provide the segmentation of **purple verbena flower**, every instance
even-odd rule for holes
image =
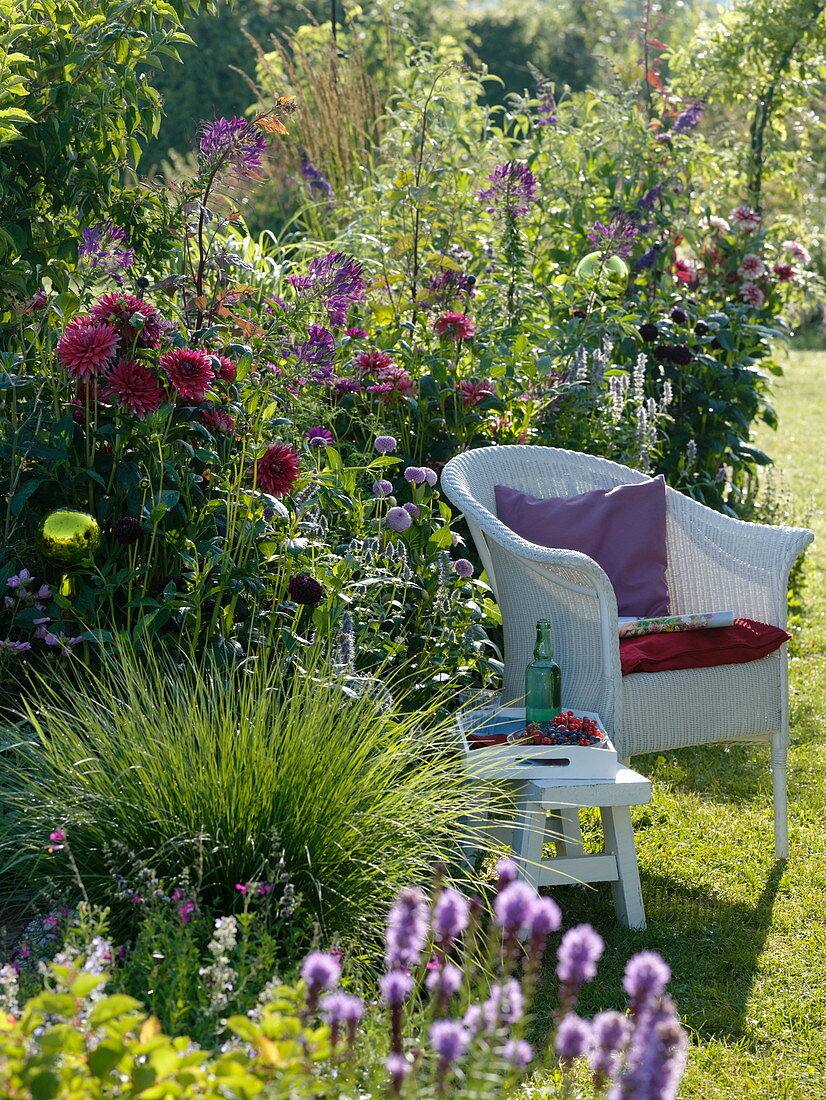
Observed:
[[[443,1019],[435,1021],[431,1026],[429,1034],[431,1046],[439,1058],[439,1069],[442,1073],[451,1064],[463,1057],[469,1047],[471,1036],[461,1023],[455,1020]]]
[[[428,973],[426,983],[428,990],[444,1000],[448,1000],[460,990],[463,982],[463,974],[460,968],[453,963],[448,961]]]
[[[496,923],[501,927],[506,934],[516,936],[529,924],[530,918],[537,895],[534,889],[524,882],[518,880],[510,883],[501,890],[494,901],[494,915]]]
[[[380,977],[380,987],[383,999],[389,1006],[398,1006],[407,1000],[413,988],[413,980],[410,975],[399,970],[392,970]]]
[[[530,1043],[523,1039],[510,1039],[504,1045],[502,1049],[502,1059],[519,1070],[524,1070],[533,1058],[533,1049]]]
[[[432,927],[436,941],[441,947],[446,949],[468,927],[470,916],[469,904],[464,896],[452,889],[446,888],[440,894],[433,908],[432,915]]]
[[[563,934],[557,953],[557,975],[562,982],[571,989],[578,990],[581,985],[595,976],[598,962],[604,952],[604,942],[599,934],[588,924],[580,924],[569,929]]]
[[[610,255],[625,256],[630,255],[639,233],[638,227],[624,214],[618,213],[612,216],[607,225],[599,221],[595,221],[594,225],[587,235],[588,239],[598,247],[604,258]]]
[[[661,996],[671,976],[671,969],[658,953],[650,951],[636,953],[626,964],[623,980],[623,988],[630,1000],[632,1015],[636,1016],[645,1005]]]
[[[592,1041],[590,1024],[585,1020],[570,1011],[563,1017],[558,1026],[555,1038],[555,1048],[563,1064],[569,1065],[575,1060],[587,1054]]]
[[[427,940],[429,923],[429,909],[426,897],[420,890],[414,887],[408,887],[400,892],[389,914],[386,933],[386,945],[385,960],[389,969],[410,969],[419,964],[422,950]],[[401,509],[390,509],[390,512],[399,511],[405,517],[408,527],[412,521],[408,514]]]
[[[539,201],[538,186],[537,180],[526,165],[516,161],[509,161],[499,165],[486,177],[492,186],[478,192],[478,199],[489,204],[488,213],[509,219],[514,219],[528,213],[532,204]]]
[[[615,1011],[604,1011],[594,1016],[591,1025],[592,1045],[588,1053],[589,1066],[598,1084],[606,1081],[615,1079],[621,1067],[622,1055],[627,1045],[631,1032],[630,1020],[625,1014]]]
[[[202,124],[200,130],[199,152],[206,167],[211,169],[229,166],[236,177],[251,177],[261,166],[263,156],[268,147],[266,139],[253,123],[234,117],[232,119],[220,118]]]

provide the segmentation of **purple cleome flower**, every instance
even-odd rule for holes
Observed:
[[[497,166],[486,178],[491,183],[490,187],[478,192],[478,199],[489,204],[488,213],[512,219],[526,214],[530,211],[531,205],[539,201],[537,180],[527,166],[516,161],[509,161]]]
[[[363,268],[355,259],[343,253],[331,252],[322,257],[316,257],[310,262],[307,276],[289,276],[289,281],[303,298],[318,298],[324,303],[331,325],[338,326],[344,324],[350,305],[364,298],[366,286],[363,276]]]
[[[699,123],[702,117],[704,110],[704,105],[701,101],[696,101],[687,107],[676,119],[671,129],[671,133],[681,134],[689,132],[695,128]]]
[[[613,216],[607,225],[599,221],[595,221],[594,225],[587,235],[588,239],[597,246],[604,257],[611,255],[624,256],[629,256],[639,235],[639,230],[625,214],[619,213]]]
[[[134,264],[134,249],[116,247],[127,242],[127,235],[124,229],[108,221],[101,224],[83,229],[81,233],[81,241],[78,247],[78,259],[87,260],[92,270],[99,270],[114,277],[119,284],[123,282],[122,272]]]
[[[201,124],[199,147],[201,156],[206,166],[212,169],[229,165],[234,175],[241,177],[251,177],[261,166],[263,156],[268,147],[266,139],[253,124],[237,117],[231,119],[221,118]]]

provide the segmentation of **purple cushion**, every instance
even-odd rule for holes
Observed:
[[[578,551],[594,559],[607,574],[615,590],[619,615],[645,617],[667,614],[669,609],[667,578],[665,479],[661,475],[640,483],[621,485],[609,490],[599,489],[569,497],[538,498],[500,484],[494,487],[498,518],[526,540],[548,547]]]

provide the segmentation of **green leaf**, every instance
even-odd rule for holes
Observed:
[[[123,1043],[115,1039],[103,1039],[93,1050],[89,1052],[88,1059],[89,1068],[92,1074],[99,1079],[106,1078],[117,1066],[123,1057],[127,1053],[128,1049]]]
[[[140,1002],[131,997],[121,994],[114,994],[103,999],[96,1005],[90,1014],[89,1021],[92,1026],[97,1026],[124,1014],[141,1010]]]

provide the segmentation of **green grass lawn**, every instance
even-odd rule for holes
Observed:
[[[826,829],[826,737],[826,592],[822,569],[826,555],[826,436],[821,423],[826,372],[826,352],[791,355],[775,390],[781,430],[762,430],[757,441],[774,458],[803,515],[812,506],[810,522],[818,537],[810,551],[803,623],[791,647],[792,748],[790,754],[790,860],[780,864],[773,859],[771,792],[768,750],[761,746],[698,748],[661,756],[635,757],[634,766],[655,781],[652,804],[632,810],[649,929],[633,933],[616,926],[608,884],[557,890],[566,925],[589,920],[605,938],[607,946],[598,981],[581,1003],[584,1014],[623,1003],[621,976],[628,955],[645,948],[661,952],[673,969],[672,989],[693,1044],[680,1097],[707,1100],[812,1100],[826,1096]]]

